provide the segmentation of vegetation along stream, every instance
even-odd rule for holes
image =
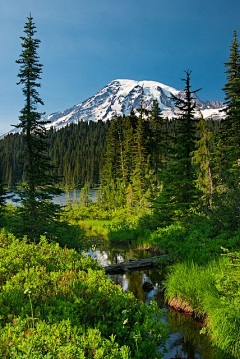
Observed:
[[[168,323],[170,331],[169,339],[167,341],[167,348],[168,352],[164,354],[164,359],[178,358],[185,359],[219,359],[219,354],[216,349],[212,347],[209,338],[205,335],[199,333],[203,324],[199,321],[195,320],[191,317],[170,309],[166,304],[164,299],[165,269],[155,268],[151,270],[113,275],[109,276],[115,283],[120,285],[124,291],[132,291],[139,301],[143,302],[147,305],[151,301],[156,301],[158,305],[163,311],[162,322]],[[106,266],[116,263],[126,262],[133,259],[138,260],[144,258],[151,257],[150,252],[139,250],[131,246],[123,244],[119,245],[110,245],[104,244],[93,246],[88,250],[85,253],[98,261],[101,265]],[[154,286],[154,289],[148,293],[143,291],[142,286],[142,277],[144,273],[147,274]]]

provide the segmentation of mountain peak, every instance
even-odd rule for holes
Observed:
[[[136,109],[140,107],[142,96],[145,109],[151,110],[153,101],[153,100],[157,100],[164,117],[173,118],[177,116],[177,112],[175,112],[174,103],[171,98],[172,94],[176,96],[181,96],[183,90],[178,90],[168,85],[156,81],[144,80],[139,81],[128,79],[116,79],[112,81],[93,96],[82,102],[66,110],[52,114],[46,117],[47,120],[52,122],[46,127],[48,128],[53,127],[58,129],[72,123],[76,123],[81,120],[86,121],[110,120],[117,115],[129,115],[132,109]],[[219,112],[219,108],[223,108],[223,104],[219,102],[208,101],[204,102],[196,98],[198,105],[202,112],[204,117],[222,118],[223,114]]]
[[[76,123],[80,121],[96,121],[101,120],[105,121],[110,120],[117,115],[129,115],[132,109],[136,109],[140,108],[142,99],[143,99],[144,108],[151,111],[153,102],[156,99],[164,117],[173,118],[177,116],[177,112],[174,107],[174,103],[170,95],[181,96],[183,92],[172,87],[156,81],[144,80],[139,81],[128,79],[115,79],[90,98],[63,111],[57,112],[43,118],[51,122],[45,126],[47,129],[52,128],[59,129],[72,123]],[[223,108],[223,103],[216,101],[202,101],[196,96],[196,101],[205,118],[211,117],[215,119],[223,118],[224,114],[219,110]],[[17,132],[13,130],[12,132]]]
[[[127,87],[132,87],[139,86],[144,89],[145,88],[157,89],[159,87],[170,93],[176,94],[180,92],[180,91],[172,87],[156,81],[148,80],[143,80],[139,81],[126,79],[118,79],[111,81],[109,85],[110,85],[114,83],[118,83],[122,86]]]

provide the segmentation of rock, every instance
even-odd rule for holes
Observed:
[[[149,277],[144,273],[142,276],[142,288],[145,292],[149,292],[154,289],[154,287]]]

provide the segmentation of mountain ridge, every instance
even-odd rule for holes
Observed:
[[[63,111],[56,112],[44,118],[52,122],[46,126],[48,127],[60,128],[71,123],[76,123],[81,120],[85,121],[110,120],[117,115],[129,115],[132,109],[140,108],[141,98],[142,95],[144,108],[151,110],[152,104],[154,99],[158,100],[159,106],[162,111],[163,116],[170,118],[177,117],[178,114],[175,108],[171,95],[182,97],[185,91],[179,90],[172,87],[156,81],[148,81],[150,80],[139,81],[124,79],[117,79],[112,81],[93,96],[82,102],[74,106]],[[201,101],[196,95],[196,101],[205,118],[213,117],[222,119],[223,115],[220,110],[224,107],[223,103],[219,101]]]
[[[143,107],[151,111],[153,100],[156,99],[164,117],[173,118],[177,117],[180,112],[174,107],[174,103],[171,97],[172,94],[178,97],[184,97],[184,90],[178,90],[175,88],[156,81],[145,80],[141,81],[126,79],[117,79],[112,81],[95,94],[84,101],[77,104],[65,110],[56,112],[42,118],[50,123],[45,125],[48,130],[52,127],[57,130],[70,124],[82,121],[96,121],[101,120],[105,121],[110,120],[117,115],[121,116],[125,115],[129,115],[132,109],[140,108],[141,100],[143,100]],[[210,118],[219,119],[225,117],[222,111],[224,104],[219,101],[201,101],[196,95],[196,101],[200,110],[205,118]],[[9,132],[12,133],[16,132],[16,129]],[[7,134],[3,134],[0,138],[2,138]]]

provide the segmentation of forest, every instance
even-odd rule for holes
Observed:
[[[1,227],[0,242],[1,267],[0,272],[0,356],[6,358],[164,358],[169,329],[160,319],[163,314],[154,301],[148,305],[141,303],[128,291],[124,292],[106,276],[102,267],[89,257],[78,253],[106,242],[133,245],[138,248],[155,250],[168,257],[164,292],[165,300],[170,306],[183,308],[187,304],[197,318],[202,320],[201,335],[208,335],[216,352],[216,358],[240,358],[240,251],[240,201],[239,173],[240,169],[240,46],[236,30],[231,41],[229,60],[224,64],[226,74],[224,115],[222,120],[205,120],[197,106],[196,95],[200,90],[192,89],[191,81],[193,73],[186,69],[182,80],[184,97],[171,96],[180,115],[175,119],[164,119],[156,99],[150,112],[145,110],[143,96],[140,108],[123,117],[117,116],[111,121],[80,122],[58,130],[45,131],[45,122],[37,108],[44,104],[38,93],[42,70],[37,53],[40,41],[35,38],[36,29],[31,15],[26,22],[22,39],[22,52],[17,62],[20,66],[18,77],[25,101],[16,126],[20,133],[10,134],[0,141],[0,223]],[[61,194],[64,189],[80,189],[82,194],[76,204],[70,201],[64,208],[51,201]],[[6,204],[13,190],[19,195],[18,206]],[[89,197],[89,188],[96,188],[97,199],[94,203]]]

